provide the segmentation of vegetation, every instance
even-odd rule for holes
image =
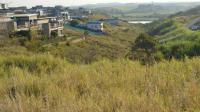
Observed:
[[[64,37],[57,38],[57,33],[52,34],[54,38],[40,37],[36,35],[34,31],[22,32],[18,35],[13,33],[10,38],[1,38],[0,43],[0,112],[61,112],[65,111],[74,112],[162,112],[200,112],[200,58],[195,56],[200,56],[200,31],[190,31],[185,25],[195,16],[189,17],[182,15],[186,13],[179,13],[148,25],[135,25],[133,26],[123,22],[115,26],[105,24],[105,32],[102,34],[95,33],[85,30],[68,27],[64,30]],[[105,18],[100,12],[98,16],[91,15],[92,18]],[[70,25],[75,26],[79,22],[85,20],[80,20],[76,21],[72,21]]]
[[[200,45],[199,43],[200,41],[200,32],[198,31],[193,31],[188,28],[187,25],[193,18],[194,20],[195,15],[191,16],[187,16],[186,14],[188,14],[185,12],[189,12],[191,11],[188,11],[175,15],[163,20],[157,21],[151,24],[147,25],[147,27],[146,27],[148,32],[155,40],[159,42],[157,45],[158,50],[161,52],[165,59],[170,59],[174,58],[179,59],[183,59],[187,57],[191,57],[198,56],[200,55],[200,53],[198,49]],[[193,10],[197,8],[192,9]],[[198,15],[197,13],[196,17]]]
[[[71,26],[76,26],[81,22],[77,20],[76,20],[72,20],[70,23]]]
[[[136,60],[141,60],[139,61],[143,64],[152,64],[156,62],[154,61],[159,61],[163,58],[162,55],[158,55],[159,53],[158,49],[157,48],[158,43],[154,38],[147,34],[140,34],[136,40],[135,41],[135,42],[132,47],[132,51],[130,55],[129,54],[129,59]]]
[[[151,66],[141,66],[138,62],[134,62],[126,60],[118,60],[114,62],[104,60],[88,65],[74,65],[70,64],[65,60],[53,57],[49,55],[34,55],[30,56],[20,55],[15,56],[0,56],[0,78],[0,111],[5,112],[15,111],[24,112],[41,112],[45,111],[58,112],[69,111],[73,112],[77,111],[92,112],[103,112],[101,111],[110,112],[131,112],[135,111],[144,112],[148,111],[151,112],[174,112],[193,111],[195,112],[200,110],[200,82],[199,74],[200,58],[192,59],[187,59],[183,62],[179,62],[174,60],[169,62],[165,61]]]
[[[126,23],[122,23],[117,26],[112,26],[108,24],[105,24],[105,33],[103,34],[95,33],[90,31],[77,29],[69,27],[67,27],[64,31],[64,37],[53,38],[41,37],[37,39],[29,40],[24,37],[15,37],[2,40],[2,46],[0,50],[3,54],[11,54],[15,56],[16,52],[13,53],[13,49],[17,47],[25,49],[24,51],[23,49],[24,54],[29,54],[29,53],[33,54],[37,53],[42,54],[50,54],[56,57],[62,58],[67,60],[72,63],[78,63],[87,64],[104,59],[104,58],[112,60],[115,60],[119,58],[125,58],[130,49],[131,44],[132,44],[137,36],[143,31],[142,28],[130,25]],[[83,39],[86,38],[85,40]],[[4,50],[7,49],[6,51]]]
[[[198,6],[200,4],[197,2],[195,3],[158,3],[140,4],[134,3],[130,3],[124,4],[118,3],[102,4],[98,4],[85,6],[85,7],[90,8],[95,11],[98,12],[100,12],[108,15],[112,17],[117,17],[121,19],[128,20],[156,20],[161,18],[165,18],[172,14],[182,11],[185,11],[191,8]],[[190,13],[193,14],[194,12]],[[197,12],[197,10],[194,11]]]

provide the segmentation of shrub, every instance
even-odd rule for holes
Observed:
[[[52,31],[51,34],[52,38],[53,36],[54,38],[58,36],[58,33],[56,31]]]
[[[71,26],[77,26],[79,23],[79,21],[77,20],[72,20],[70,23]]]
[[[157,48],[157,44],[158,44],[152,37],[147,34],[143,34],[139,35],[137,39],[135,41],[134,45],[132,47],[132,52],[130,58],[130,59],[139,60],[143,63],[141,64],[152,64],[157,60],[162,60],[160,59],[155,59],[156,57],[154,56],[157,51],[158,53]]]

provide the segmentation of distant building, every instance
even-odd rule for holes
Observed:
[[[193,30],[199,30],[200,28],[200,26],[198,25],[194,25],[190,26],[190,29]]]
[[[60,12],[60,17],[65,20],[71,20],[71,18],[68,12],[66,11],[62,12]]]
[[[45,29],[46,35],[47,33],[49,37],[50,35],[51,37],[52,33],[56,33],[58,37],[59,36],[63,36],[63,32],[64,26],[63,28],[64,23],[63,20],[59,19],[55,17],[47,17],[48,20],[49,18],[49,23],[47,24],[43,27]]]
[[[22,6],[20,7],[9,7],[9,10],[7,11],[19,14],[27,13],[28,10],[26,6]]]
[[[0,16],[3,16],[7,15],[8,11],[8,4],[6,3],[0,3]]]
[[[6,3],[0,3],[0,9],[8,9],[8,4]]]
[[[90,11],[92,10],[88,10],[84,8],[80,8],[76,9],[69,9],[67,10],[69,13],[71,19],[79,19],[88,17],[92,12]]]
[[[33,14],[37,13],[39,15],[37,16],[43,17],[48,15],[47,12],[47,11],[46,7],[41,6],[43,5],[38,5],[34,7],[32,7],[32,8],[27,10],[28,13],[32,13]]]
[[[103,31],[104,29],[104,23],[100,21],[89,21],[88,23],[87,21],[86,27],[91,30],[98,31]]]
[[[37,9],[41,9],[45,8],[41,5],[37,5],[33,7],[30,9],[39,10]]]

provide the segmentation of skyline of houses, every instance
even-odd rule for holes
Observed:
[[[77,8],[73,8],[61,6],[62,5],[57,5],[54,7],[44,7],[43,5],[39,5],[31,7],[32,8],[27,8],[26,6],[14,7],[9,7],[8,4],[4,3],[0,3],[0,16],[6,16],[14,13],[15,14],[19,14],[17,13],[24,14],[38,14],[40,16],[48,16],[53,17],[51,16],[62,18],[65,20],[75,19],[79,19],[87,17],[91,14],[92,14],[92,11],[81,7]]]
[[[31,8],[28,8],[24,6],[18,7],[8,7],[8,4],[6,4],[0,3],[0,31],[6,34],[7,36],[11,32],[29,31],[32,30],[38,32],[42,35],[50,37],[51,36],[56,34],[58,36],[63,36],[63,31],[65,22],[69,22],[73,19],[78,19],[85,18],[92,13],[91,12],[91,11],[84,8],[70,9],[72,8],[60,6],[50,7],[43,7],[42,5],[38,5]]]
[[[89,18],[89,16],[93,14],[91,10],[86,9],[82,7],[72,8],[59,5],[52,7],[45,7],[41,5],[34,6],[30,8],[25,7],[27,6],[14,7],[10,7],[6,4],[2,5],[0,5],[0,32],[3,32],[7,34],[5,35],[9,35],[10,32],[30,31],[31,30],[38,32],[39,35],[50,37],[56,34],[56,36],[64,36],[63,32],[65,23],[66,24],[71,24],[70,22],[74,20],[78,20],[79,22],[75,27],[84,29],[85,30],[90,30],[96,32],[103,33],[104,31],[104,23],[107,23],[111,25],[116,25],[121,24],[122,20],[116,18],[112,18],[102,19],[97,20]]]
[[[63,20],[60,20],[54,17],[48,17],[38,18],[37,14],[16,14],[14,15],[13,15],[5,17],[0,17],[0,31],[8,34],[12,32],[27,32],[31,31],[40,32],[41,35],[50,37],[51,35],[52,37],[52,33],[56,33],[58,37],[59,36],[63,36]]]

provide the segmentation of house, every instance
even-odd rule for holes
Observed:
[[[57,6],[53,7],[55,8],[49,9],[50,14],[49,12],[49,16],[56,17],[64,20],[65,21],[71,20],[70,19],[69,12],[67,10],[68,8],[58,5]]]
[[[0,36],[6,35],[7,37],[9,34],[9,33],[15,30],[16,24],[14,24],[14,21],[8,17],[0,17]]]
[[[48,36],[54,35],[53,34],[53,33],[60,37],[63,36],[63,32],[64,26],[63,28],[64,23],[63,20],[55,17],[47,17],[45,18],[49,19],[49,23],[48,24],[44,24],[46,25],[42,28],[45,29],[46,34],[48,34]]]
[[[78,10],[79,12],[85,15],[89,15],[92,14],[92,11],[84,8],[83,7],[79,7]]]
[[[190,26],[190,29],[193,30],[199,30],[200,28],[200,26],[198,25],[194,25]]]
[[[104,29],[103,25],[104,27],[104,23],[100,21],[90,21],[86,23],[86,27],[91,30],[98,31],[103,31]]]
[[[43,5],[37,5],[33,7],[30,9],[36,10],[45,8],[43,6]]]
[[[19,14],[19,13],[22,14],[28,13],[27,10],[28,12],[28,8],[26,6],[23,6],[19,7],[9,7],[8,11],[11,12]]]
[[[40,17],[43,16],[41,17],[47,16],[47,9],[41,5],[38,5],[29,9],[27,9],[27,12],[33,14],[37,13],[39,17],[40,15]]]
[[[0,9],[8,9],[8,4],[6,3],[0,3]]]
[[[27,30],[29,30],[31,28],[32,29],[37,27],[37,24],[36,24],[38,17],[37,19],[37,14],[14,14],[9,16],[11,17],[9,18],[13,19],[16,24],[16,31]]]
[[[0,3],[0,16],[8,15],[6,14],[9,12],[8,8],[8,4],[6,3]]]
[[[63,20],[68,21],[66,20],[71,20],[69,13],[66,11],[62,11],[64,12],[60,12],[60,16]]]
[[[84,8],[79,8],[77,9],[67,9],[68,12],[71,19],[79,19],[88,17],[92,12],[90,11],[92,10],[88,10]]]
[[[34,31],[39,32],[43,35],[50,36],[48,37],[52,36],[52,33],[57,34],[57,36],[63,36],[63,21],[54,17],[42,18],[38,18],[38,15],[36,14],[14,14],[7,17],[1,17],[0,20],[0,30],[5,31],[8,33],[12,31],[16,32],[25,31]]]

